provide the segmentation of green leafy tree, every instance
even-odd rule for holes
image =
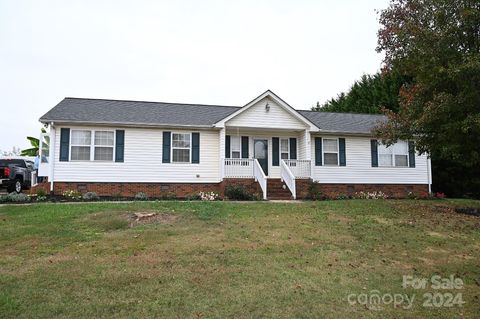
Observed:
[[[27,138],[29,141],[32,147],[28,149],[22,150],[20,155],[23,156],[35,156],[38,154],[39,150],[39,145],[40,143],[38,138],[27,136]],[[46,131],[43,127],[41,130],[41,133],[46,133]],[[46,142],[45,140],[44,143]]]
[[[396,112],[399,108],[399,104],[398,97],[400,89],[404,84],[409,82],[410,78],[399,74],[395,72],[380,72],[374,75],[363,75],[360,80],[355,81],[349,91],[340,93],[337,97],[332,99],[321,105],[317,102],[317,106],[311,110],[329,112],[346,112],[369,113],[382,113],[382,107]]]
[[[435,157],[475,170],[480,164],[480,2],[469,0],[392,0],[390,6],[379,14],[381,27],[378,33],[378,44],[377,51],[385,54],[385,67],[387,71],[391,70],[413,76],[413,81],[400,89],[399,108],[398,113],[385,109],[389,122],[375,130],[377,134],[389,143],[401,139],[416,138],[418,151],[430,153]]]

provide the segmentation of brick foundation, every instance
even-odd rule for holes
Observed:
[[[245,187],[259,198],[262,198],[262,191],[258,182],[253,179],[248,179],[228,178],[219,183],[106,183],[86,182],[82,183],[72,182],[54,182],[54,194],[59,195],[68,190],[75,190],[81,193],[94,192],[100,196],[117,197],[133,197],[140,192],[146,193],[151,198],[176,198],[183,199],[188,197],[201,191],[205,192],[210,191],[218,193],[221,198],[223,198],[225,189],[228,185],[241,185]],[[324,198],[335,198],[341,195],[351,196],[358,192],[368,192],[381,191],[386,194],[391,198],[405,198],[410,192],[420,197],[428,196],[428,185],[424,184],[329,184],[315,183],[318,190]],[[312,182],[310,179],[298,179],[296,182],[297,199],[306,199],[310,197],[310,189]],[[50,187],[50,183],[42,183],[31,189],[30,194],[36,194],[36,191],[40,188],[44,189],[48,195]]]
[[[428,196],[428,184],[325,184],[319,183],[318,188],[323,196],[330,198],[335,198],[340,195],[352,196],[357,192],[371,192],[380,191],[386,194],[390,198],[405,198],[410,192],[420,197],[424,197]]]
[[[212,191],[220,194],[220,183],[98,183],[94,182],[90,183],[62,182],[54,182],[54,194],[59,195],[68,190],[75,190],[81,193],[94,192],[99,196],[124,197],[134,197],[137,193],[142,192],[151,198],[177,198],[181,199],[186,198],[201,191],[207,192]]]
[[[27,190],[25,190],[23,191],[27,194],[35,195],[42,189],[45,194],[50,194],[50,183],[48,182],[41,182],[43,183],[39,183],[36,185]]]

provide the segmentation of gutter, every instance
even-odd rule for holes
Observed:
[[[178,127],[205,129],[217,129],[212,125],[202,125],[168,124],[157,124],[147,123],[115,122],[110,122],[88,121],[83,121],[67,120],[63,121],[62,120],[54,122],[59,125],[67,125],[71,124],[80,125],[99,125],[108,126],[137,127],[160,128],[180,128]],[[44,124],[48,124],[49,120],[41,119],[40,118],[40,122]]]

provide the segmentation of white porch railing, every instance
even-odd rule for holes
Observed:
[[[223,165],[224,177],[229,178],[254,178],[254,159],[227,158],[223,160]]]
[[[311,161],[309,160],[283,160],[290,170],[295,177],[295,178],[299,179],[304,178],[310,178],[311,176]]]
[[[253,173],[254,171],[255,180],[260,184],[263,194],[263,199],[266,200],[267,198],[267,179],[265,174],[257,159],[254,159],[254,166]]]
[[[296,188],[295,177],[294,175],[287,164],[285,160],[281,160],[280,170],[281,176],[282,181],[286,184],[292,194],[293,199],[296,199]]]

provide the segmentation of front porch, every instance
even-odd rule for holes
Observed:
[[[264,200],[268,199],[269,188],[273,185],[278,189],[278,184],[274,181],[279,180],[285,184],[293,199],[297,199],[297,188],[298,180],[309,180],[311,177],[311,160],[280,160],[280,173],[279,177],[267,176],[258,159],[256,158],[241,159],[231,158],[226,158],[222,160],[223,179],[233,178],[238,179],[253,179],[258,182],[262,190]]]

